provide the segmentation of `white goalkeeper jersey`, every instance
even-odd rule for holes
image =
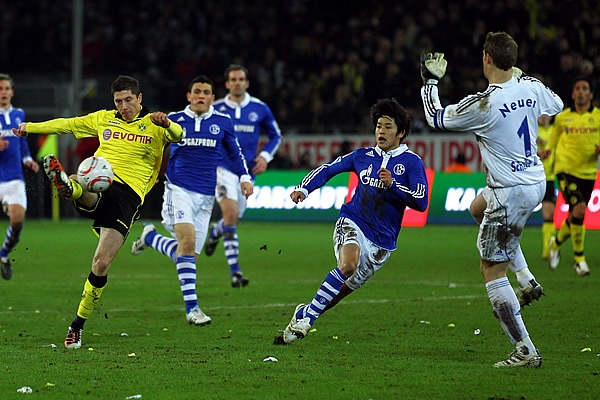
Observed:
[[[537,122],[540,115],[557,115],[563,108],[563,100],[536,78],[527,77],[513,78],[503,84],[490,84],[486,90],[466,97],[457,104],[442,107],[439,98],[437,85],[427,84],[422,87],[421,92],[425,116],[429,125],[437,130],[472,132],[476,135],[483,162],[487,185],[491,187],[509,187],[519,185],[528,185],[545,180],[544,166],[537,155]]]

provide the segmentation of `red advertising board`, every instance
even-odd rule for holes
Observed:
[[[600,178],[597,177],[592,195],[587,207],[584,223],[586,229],[600,229]],[[562,194],[559,194],[556,205],[554,217],[554,224],[557,229],[560,228],[561,224],[567,217],[569,209]]]

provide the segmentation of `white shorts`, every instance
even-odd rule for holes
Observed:
[[[477,247],[483,260],[494,262],[506,262],[514,259],[518,248],[523,230],[534,209],[542,200],[545,192],[546,182],[542,181],[534,185],[528,186],[522,185],[506,188],[493,188],[485,187],[481,193],[487,205],[477,239]]]
[[[334,250],[336,258],[339,263],[339,252],[344,245],[353,243],[358,245],[360,253],[358,265],[352,276],[347,279],[346,284],[350,289],[355,290],[359,288],[379,270],[385,263],[391,255],[391,251],[381,248],[368,240],[360,229],[354,222],[347,218],[339,218],[336,223],[333,235],[333,240]]]
[[[224,199],[230,199],[236,201],[238,206],[238,217],[242,218],[246,208],[246,198],[242,195],[240,182],[238,176],[232,172],[220,166],[217,169],[217,183],[215,192],[215,196],[218,202]]]
[[[214,201],[214,196],[201,194],[192,192],[165,181],[165,188],[163,196],[162,221],[163,226],[176,238],[174,226],[179,223],[189,223],[194,225],[196,234],[195,249],[195,253],[200,254],[207,234]]]
[[[7,182],[0,182],[0,202],[2,203],[2,207],[5,213],[7,213],[7,209],[9,205],[19,205],[26,209],[27,209],[27,200],[25,182],[21,180],[12,180]]]

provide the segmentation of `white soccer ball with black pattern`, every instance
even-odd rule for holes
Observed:
[[[91,156],[82,161],[79,166],[77,172],[77,180],[84,190],[97,193],[107,190],[111,185],[114,179],[114,173],[111,164],[104,157],[96,156]]]

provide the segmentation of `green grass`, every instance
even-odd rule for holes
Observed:
[[[14,274],[11,281],[0,281],[0,399],[23,398],[16,390],[27,385],[35,391],[28,398],[75,398],[122,399],[140,393],[144,399],[587,399],[600,398],[600,325],[598,315],[600,276],[600,231],[587,231],[586,252],[592,274],[582,279],[573,272],[570,243],[564,246],[562,264],[552,273],[541,258],[540,228],[526,228],[522,244],[531,269],[547,291],[547,296],[522,312],[532,339],[545,357],[542,369],[494,369],[491,364],[506,357],[513,348],[494,317],[479,273],[475,226],[403,228],[397,250],[384,267],[366,285],[323,316],[315,324],[316,331],[290,346],[274,346],[271,341],[287,323],[296,304],[310,301],[324,276],[336,264],[331,244],[333,224],[267,223],[244,221],[240,224],[241,264],[252,283],[246,288],[232,289],[221,243],[213,257],[200,256],[198,263],[198,293],[201,307],[214,321],[207,327],[187,326],[174,265],[169,259],[150,249],[136,257],[129,255],[130,242],[142,231],[139,223],[112,266],[108,283],[98,307],[85,326],[81,350],[65,350],[61,342],[75,313],[96,244],[87,221],[75,220],[56,224],[28,219],[19,247],[12,253]],[[267,356],[277,357],[278,362],[263,362]]]

